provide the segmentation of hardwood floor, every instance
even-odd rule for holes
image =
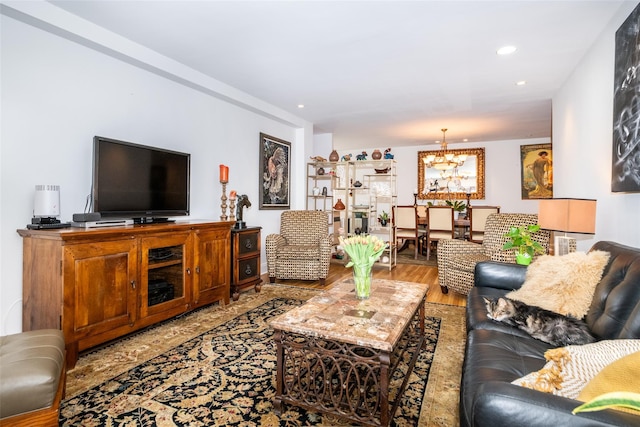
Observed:
[[[430,284],[427,296],[427,301],[437,303],[459,306],[466,306],[466,296],[450,291],[446,294],[443,294],[438,283],[437,272],[437,268],[433,266],[398,264],[395,268],[390,271],[386,268],[373,268],[373,278],[380,278],[403,281],[425,283]],[[339,263],[331,263],[328,277],[325,282],[325,286],[321,286],[318,281],[282,280],[278,280],[279,283],[304,287],[320,289],[325,289],[329,287],[338,280],[352,275],[352,270]],[[269,279],[268,274],[264,273],[261,277],[264,283],[269,283]]]

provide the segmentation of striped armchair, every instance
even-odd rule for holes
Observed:
[[[274,283],[276,279],[319,280],[322,286],[328,274],[331,255],[332,237],[328,232],[328,219],[326,211],[284,211],[281,216],[280,234],[271,234],[266,236],[266,253],[268,270],[270,282]]]
[[[507,239],[503,236],[514,226],[536,224],[538,220],[537,214],[505,213],[497,213],[489,215],[486,222],[483,242],[480,244],[467,241],[448,239],[439,241],[437,248],[438,280],[443,293],[447,293],[449,288],[460,294],[468,294],[474,283],[475,266],[479,262],[488,260],[509,263],[515,263],[515,251],[511,250],[505,251],[501,249]],[[547,254],[549,250],[550,238],[550,231],[541,230],[533,235],[533,239],[542,245]]]

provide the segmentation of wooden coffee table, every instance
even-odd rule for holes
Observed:
[[[353,279],[347,279],[305,303],[271,320],[277,347],[277,387],[274,405],[277,413],[281,414],[284,403],[344,418],[361,425],[388,426],[398,405],[425,339],[424,328],[424,302],[428,288],[426,284],[374,279],[370,299],[356,300]],[[408,360],[406,370],[394,378],[397,368]]]

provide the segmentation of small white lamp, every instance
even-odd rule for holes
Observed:
[[[50,218],[51,222],[60,215],[60,185],[36,185],[35,189],[33,215],[36,218]]]
[[[555,235],[554,240],[554,252],[557,256],[569,254],[571,247],[575,248],[575,239],[566,236],[566,233],[595,234],[596,200],[590,199],[558,199],[543,199],[539,200],[538,221],[540,228],[556,232],[565,232],[564,236]]]

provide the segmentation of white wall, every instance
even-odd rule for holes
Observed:
[[[640,246],[640,222],[637,215],[640,210],[640,194],[611,193],[611,175],[612,153],[615,32],[628,16],[637,3],[632,2],[624,4],[594,45],[579,64],[553,100],[554,181],[555,196],[562,197],[597,198],[596,236],[576,236],[579,250],[587,250],[595,241],[610,240],[636,247]]]
[[[0,335],[21,331],[22,279],[22,241],[16,231],[31,221],[35,184],[57,184],[61,186],[61,220],[70,221],[73,213],[84,211],[86,197],[90,192],[92,168],[92,137],[98,135],[191,153],[191,218],[219,220],[221,187],[218,181],[218,165],[223,163],[230,166],[230,181],[226,192],[234,189],[249,196],[253,206],[244,212],[246,223],[263,227],[263,237],[279,230],[280,210],[259,210],[258,195],[259,176],[258,171],[259,133],[263,132],[292,142],[292,208],[304,208],[304,163],[313,142],[311,124],[282,115],[271,109],[261,113],[259,108],[242,106],[243,102],[229,102],[202,88],[189,86],[121,59],[5,15],[0,15],[1,67],[0,196]],[[266,271],[265,257],[262,270]]]

